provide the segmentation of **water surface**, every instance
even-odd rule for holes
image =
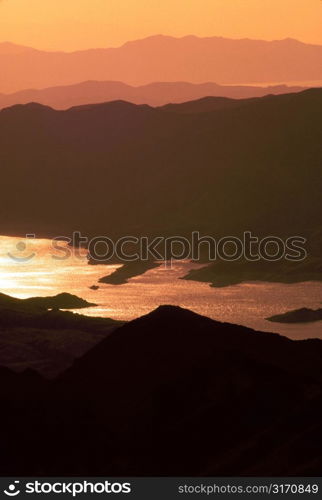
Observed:
[[[91,302],[95,302],[99,306],[81,310],[83,314],[129,320],[147,313],[162,304],[170,304],[182,306],[215,319],[222,321],[245,325],[258,330],[276,332],[297,339],[313,337],[322,338],[322,322],[303,324],[281,324],[269,322],[264,318],[302,307],[319,308],[322,303],[322,283],[310,282],[295,284],[257,283],[247,283],[221,288],[212,288],[206,283],[193,282],[180,279],[191,270],[201,266],[187,261],[180,261],[164,264],[130,280],[128,284],[120,285],[99,284],[99,289],[95,291],[89,288],[102,277],[112,273],[119,265],[88,265],[85,250],[78,252],[68,248],[64,242],[59,245],[70,252],[70,256],[62,260],[63,251],[53,250],[51,240],[35,239],[23,240],[0,235],[0,291],[19,298],[54,295],[63,292],[75,294]]]

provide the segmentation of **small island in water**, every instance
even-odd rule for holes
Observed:
[[[70,293],[61,293],[54,296],[46,297],[33,297],[25,299],[20,299],[6,295],[7,294],[0,293],[0,309],[13,309],[18,310],[27,309],[31,310],[38,309],[44,310],[55,309],[79,309],[96,306],[97,304],[89,302]]]
[[[287,323],[307,323],[311,322],[322,321],[322,308],[314,310],[307,308],[301,308],[296,310],[295,310],[284,313],[267,318],[267,320],[272,322]]]

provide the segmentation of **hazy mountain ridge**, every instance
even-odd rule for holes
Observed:
[[[30,47],[29,47],[9,42],[1,42],[0,45],[0,55],[6,55],[17,54],[29,51],[35,51],[37,50]]]
[[[268,94],[280,94],[301,91],[305,88],[280,85],[264,87],[246,86],[225,86],[214,83],[193,84],[185,82],[159,82],[137,87],[130,86],[121,82],[107,82],[90,81],[68,86],[61,86],[44,89],[30,89],[11,94],[0,94],[0,109],[17,104],[26,104],[30,102],[35,102],[58,109],[66,109],[75,106],[118,100],[125,100],[137,104],[148,104],[154,106],[159,106],[171,103],[180,103],[208,96],[224,97],[240,99],[252,97],[261,97]]]
[[[59,52],[48,52],[26,48],[20,49],[16,46],[0,45],[0,63],[2,70],[2,80],[0,84],[0,92],[13,92],[29,88],[42,88],[60,85],[68,85],[88,80],[115,80],[134,85],[141,85],[158,81],[185,81],[195,83],[214,81],[227,84],[278,82],[322,80],[322,47],[303,43],[290,39],[271,42],[245,39],[237,40],[216,37],[202,38],[191,36],[176,38],[160,35],[129,42],[118,48],[93,49],[69,53]]]

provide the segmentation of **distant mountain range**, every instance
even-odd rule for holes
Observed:
[[[249,86],[226,86],[213,83],[193,84],[185,82],[162,82],[136,87],[119,82],[108,82],[88,81],[73,85],[53,87],[37,90],[31,89],[9,94],[0,94],[0,109],[17,104],[23,104],[35,102],[58,109],[66,109],[74,106],[119,100],[124,100],[137,104],[148,104],[154,106],[160,106],[169,103],[181,103],[209,96],[225,97],[238,99],[254,97],[261,97],[268,94],[279,94],[303,91],[305,87],[281,85],[263,87]]]
[[[244,327],[218,322],[174,306],[161,306],[153,312],[116,329],[76,361],[74,365],[53,381],[47,381],[31,370],[18,374],[0,367],[0,395],[3,406],[0,417],[0,425],[4,430],[0,454],[0,474],[7,475],[60,476],[103,476],[108,471],[111,476],[303,476],[319,476],[321,469],[322,424],[322,342],[318,340],[293,341],[275,334],[256,332]]]
[[[89,80],[110,81],[120,81],[133,85],[142,85],[153,82],[170,82],[185,81],[195,83],[214,81],[220,84],[230,84],[303,81],[322,80],[322,46],[306,44],[293,39],[266,41],[245,39],[237,40],[218,37],[201,38],[191,36],[180,38],[158,35],[139,40],[128,42],[121,47],[84,50],[70,53],[60,52],[47,52],[8,43],[0,43],[0,63],[1,71],[0,92],[7,93],[32,88],[42,88],[63,85],[69,85]]]

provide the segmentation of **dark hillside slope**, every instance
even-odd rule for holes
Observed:
[[[239,326],[220,323],[176,307],[165,306],[120,328],[86,354],[55,382],[46,411],[56,424],[50,443],[49,453],[40,446],[42,461],[49,472],[57,474],[67,470],[76,474],[101,474],[108,469],[111,474],[137,475],[247,475],[255,471],[259,475],[317,474],[321,463],[321,365],[322,349],[320,341],[294,342],[277,335],[260,333]],[[58,436],[64,436],[64,451],[62,459],[62,448]]]
[[[1,417],[6,426],[0,456],[4,459],[1,471],[9,474],[54,475],[101,475],[108,470],[110,475],[173,475],[178,476],[215,475],[234,476],[255,474],[261,476],[318,475],[321,468],[322,368],[322,342],[318,340],[292,341],[278,335],[258,332],[235,325],[221,323],[173,306],[161,306],[156,310],[117,329],[88,352],[56,380],[49,383],[36,379],[32,384],[24,374],[11,376],[14,391],[5,392],[6,412]],[[28,432],[17,431],[17,416],[14,409],[19,407],[19,421]],[[26,388],[25,393],[19,392],[19,383]]]
[[[1,204],[0,229],[2,233],[27,232],[58,234],[79,230],[91,235],[158,234],[186,234],[195,229],[212,234],[226,234],[252,230],[268,234],[303,234],[320,228],[322,178],[321,173],[322,151],[321,128],[322,90],[310,90],[302,93],[238,101],[224,101],[225,105],[213,110],[219,100],[209,98],[195,103],[176,105],[174,112],[121,102],[85,106],[59,112],[36,104],[6,108],[0,114]]]

